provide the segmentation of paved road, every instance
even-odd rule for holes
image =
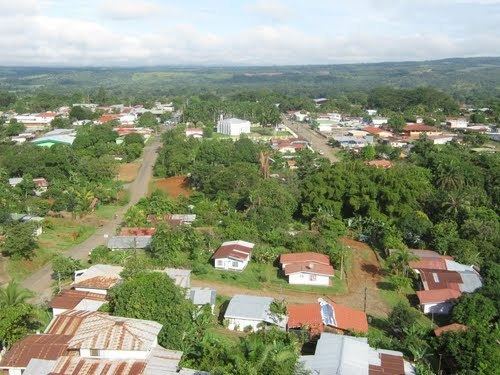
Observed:
[[[338,162],[339,160],[335,154],[335,149],[328,145],[327,139],[311,129],[308,124],[300,123],[286,119],[284,119],[283,123],[292,130],[300,137],[306,139],[314,150],[320,153],[327,158],[332,162]]]
[[[122,222],[123,216],[128,208],[137,203],[139,199],[147,195],[149,182],[152,177],[153,169],[157,156],[157,151],[160,145],[159,137],[144,148],[143,160],[136,179],[128,185],[130,200],[128,204],[118,209],[116,213],[116,218],[106,221],[103,226],[99,227],[94,234],[85,241],[68,250],[65,254],[77,259],[86,259],[89,253],[93,248],[106,243],[105,235],[113,235],[118,225]],[[22,285],[36,293],[35,302],[41,302],[49,300],[52,294],[52,280],[51,276],[52,272],[52,264],[48,264],[31,275],[23,281]]]

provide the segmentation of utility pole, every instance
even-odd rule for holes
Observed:
[[[366,314],[367,302],[367,288],[365,285],[364,292],[364,311]]]

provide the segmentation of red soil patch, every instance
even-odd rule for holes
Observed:
[[[187,197],[191,195],[191,191],[188,185],[186,176],[175,176],[168,178],[162,179],[155,181],[155,187],[160,190],[172,197],[177,197],[180,195]]]

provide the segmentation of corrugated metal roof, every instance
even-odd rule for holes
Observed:
[[[190,278],[191,270],[186,269],[166,268],[165,267],[164,271],[174,282],[177,286],[181,287],[186,289],[190,287]]]
[[[52,370],[57,362],[57,360],[32,359],[31,359],[28,365],[25,370],[24,369],[23,375],[49,375]]]
[[[211,288],[194,287],[191,288],[189,293],[190,299],[194,305],[199,305],[197,306],[208,304],[215,305],[216,299],[216,290]]]
[[[146,351],[152,349],[156,342],[156,338],[162,327],[162,325],[156,322],[122,317],[111,316],[96,312],[84,318],[69,343],[69,348],[78,348],[120,350],[135,350]]]
[[[142,375],[146,366],[145,361],[135,360],[108,360],[66,356],[60,358],[52,371],[49,375],[126,375]]]
[[[150,246],[152,240],[152,236],[146,236],[113,236],[108,240],[107,247],[111,249],[144,249]]]
[[[0,367],[26,367],[32,358],[41,359],[54,360],[65,353],[68,349],[69,342],[72,337],[68,335],[46,334],[37,334],[28,336],[14,344],[11,348],[5,355],[0,363]]]
[[[101,294],[82,291],[72,290],[65,290],[51,300],[50,305],[52,308],[71,309],[75,309],[84,299],[90,300],[99,301],[103,303],[106,301],[105,296]],[[78,310],[82,310],[81,308]]]
[[[275,315],[270,312],[270,306],[274,299],[270,297],[266,297],[246,295],[235,295],[230,301],[226,310],[224,317],[227,318],[246,319],[266,322],[284,327],[286,323],[286,317],[281,318]]]

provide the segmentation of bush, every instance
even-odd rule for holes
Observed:
[[[52,263],[53,273],[52,277],[55,279],[70,280],[73,276],[75,271],[84,268],[83,263],[79,260],[75,259],[71,257],[66,257],[61,255],[57,255],[54,259]]]

